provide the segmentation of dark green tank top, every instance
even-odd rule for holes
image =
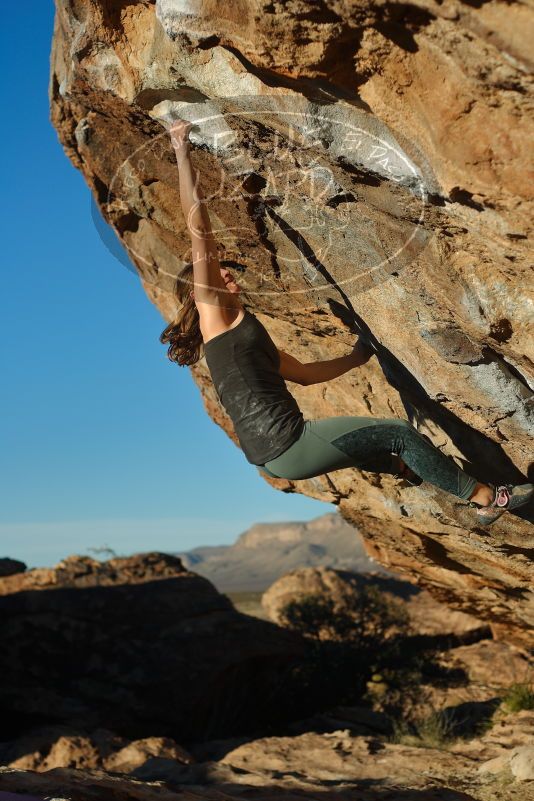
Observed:
[[[304,418],[295,399],[288,390],[284,380],[279,372],[280,360],[277,348],[262,323],[246,309],[244,316],[235,328],[225,331],[206,342],[204,346],[205,357],[219,399],[232,421],[234,429],[247,460],[254,465],[261,465],[281,454],[298,439],[304,428]]]

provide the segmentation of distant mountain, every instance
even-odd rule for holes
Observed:
[[[178,554],[187,568],[211,581],[220,592],[255,592],[264,591],[278,578],[294,568],[326,566],[336,569],[357,572],[387,572],[367,556],[359,533],[337,513],[329,513],[308,522],[257,523],[240,535],[234,544],[227,546],[200,546],[188,552]]]

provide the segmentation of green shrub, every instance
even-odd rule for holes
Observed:
[[[426,717],[409,723],[405,720],[393,721],[393,734],[390,740],[395,743],[418,747],[431,748],[445,748],[455,740],[455,725],[452,715],[446,710],[435,710]]]
[[[280,612],[281,623],[305,639],[305,651],[281,678],[281,691],[274,704],[292,719],[334,708],[339,705],[369,704],[388,719],[395,736],[407,738],[416,745],[443,747],[452,737],[453,722],[448,712],[435,712],[421,720],[421,709],[431,707],[432,693],[427,685],[438,682],[441,687],[465,682],[467,677],[442,665],[438,657],[439,642],[412,634],[404,603],[398,603],[375,586],[365,584],[360,589],[349,588],[344,596],[335,598],[322,594],[308,594],[289,602]]]
[[[294,669],[290,683],[293,703],[305,696],[317,712],[339,704],[348,705],[362,701],[370,677],[388,663],[398,663],[401,635],[408,629],[408,616],[403,607],[398,605],[376,587],[365,585],[357,591],[351,589],[343,598],[336,601],[331,597],[320,594],[309,594],[289,602],[280,612],[281,624],[301,635],[308,641],[306,656]]]
[[[289,602],[280,612],[282,624],[309,638],[349,643],[362,646],[384,640],[394,634],[406,630],[408,623],[408,615],[404,608],[393,601],[377,588],[371,585],[364,585],[361,589],[350,591],[337,603],[330,597],[319,594],[309,594]]]
[[[530,710],[534,709],[534,685],[529,682],[519,682],[511,685],[502,699],[503,708],[510,712],[517,712],[523,710]]]

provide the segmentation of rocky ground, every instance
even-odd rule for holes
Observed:
[[[268,737],[241,743],[234,740],[204,744],[189,755],[175,742],[156,737],[128,743],[104,731],[79,736],[67,731],[37,734],[11,744],[13,760],[5,756],[8,767],[0,768],[0,790],[66,798],[73,801],[144,799],[148,801],[174,801],[252,799],[259,801],[370,801],[381,799],[400,799],[404,801],[530,801],[534,785],[534,711],[498,716],[494,724],[480,737],[443,746],[418,746],[387,742],[380,730],[380,720],[373,720],[368,711],[355,709],[339,713],[338,728],[322,733],[313,731],[282,737]]]
[[[245,798],[262,801],[370,801],[385,799],[408,801],[528,801],[534,789],[534,709],[513,711],[505,700],[511,684],[531,680],[533,666],[528,654],[492,638],[488,625],[463,613],[453,613],[426,593],[398,580],[377,576],[363,576],[325,568],[305,568],[282,577],[263,597],[263,615],[279,620],[280,600],[316,591],[337,599],[367,583],[382,582],[382,590],[408,610],[412,634],[428,647],[431,642],[441,673],[429,673],[417,689],[418,703],[413,711],[425,723],[411,733],[394,723],[373,700],[373,693],[359,704],[336,706],[301,719],[267,725],[268,732],[211,739],[191,739],[192,727],[180,724],[187,737],[180,743],[177,724],[175,737],[159,735],[164,719],[153,712],[154,734],[138,737],[79,719],[39,723],[42,707],[27,683],[25,707],[19,707],[19,736],[5,736],[0,745],[0,801],[10,799],[9,793],[74,801],[138,799],[142,801],[231,801]],[[196,588],[196,605],[210,617],[209,605],[223,605],[227,618],[218,616],[218,626],[236,625],[241,616],[203,579],[200,583],[171,556],[148,554],[100,563],[72,557],[54,568],[20,572],[23,566],[5,560],[1,582],[6,637],[3,645],[14,646],[10,633],[14,626],[19,638],[19,651],[32,667],[34,683],[40,674],[36,654],[35,625],[47,608],[46,595],[70,587],[70,626],[80,615],[89,619],[98,602],[84,610],[88,587],[105,607],[107,588],[134,585],[157,621],[165,601],[182,629],[189,625],[193,634],[199,622],[191,626],[191,595],[185,608],[174,586],[178,578]],[[242,616],[243,641],[258,637],[264,625],[281,636],[254,646],[264,649],[263,660],[290,637],[276,625]],[[97,708],[113,692],[114,678],[92,671],[92,695]],[[193,664],[181,672],[174,661],[172,680],[196,693],[190,674]],[[11,686],[4,686],[4,709],[10,688],[12,696],[11,713],[22,695],[22,685],[15,685],[11,676]],[[126,632],[123,622],[111,619],[107,631],[117,642]],[[159,652],[169,635],[158,620],[160,631],[154,638]],[[450,726],[428,712],[448,709]],[[255,704],[251,696],[234,702]],[[66,609],[62,623],[68,630]],[[204,682],[218,680],[215,673]]]

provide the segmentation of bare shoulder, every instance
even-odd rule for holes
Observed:
[[[221,333],[236,327],[241,321],[245,314],[245,309],[237,298],[233,298],[231,306],[224,307],[212,304],[199,302],[196,303],[199,313],[200,323],[200,328],[204,343],[208,341]]]

